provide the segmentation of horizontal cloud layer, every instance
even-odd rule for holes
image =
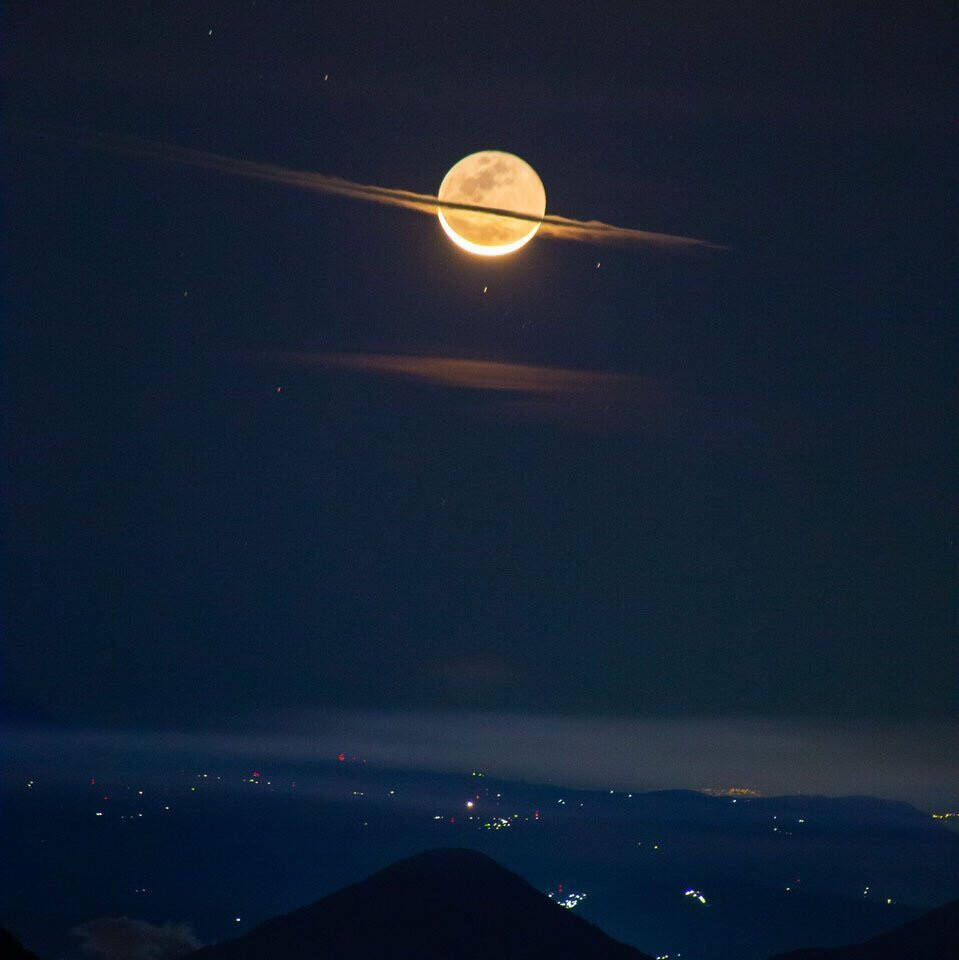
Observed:
[[[773,414],[757,401],[698,396],[685,391],[663,378],[607,370],[564,367],[451,356],[396,353],[328,353],[293,351],[258,352],[254,359],[392,378],[431,387],[475,393],[474,412],[518,423],[546,423],[576,432],[636,435],[697,447],[725,448],[769,430]]]
[[[315,362],[321,365],[374,373],[396,375],[448,387],[541,395],[551,397],[600,397],[626,388],[636,381],[631,376],[608,372],[454,357],[372,353],[312,354]]]
[[[124,755],[141,756],[147,750],[154,760],[190,756],[246,759],[251,762],[330,762],[344,749],[384,768],[456,772],[480,768],[497,777],[573,787],[642,790],[747,786],[765,794],[869,795],[910,801],[927,808],[956,800],[953,746],[958,730],[952,722],[897,724],[863,721],[772,720],[764,718],[609,718],[482,712],[327,711],[294,715],[280,722],[246,723],[238,733],[0,730],[7,760],[33,763],[69,755],[78,763],[120,763]]]
[[[82,133],[50,127],[29,129],[29,133],[75,145],[117,152],[139,158],[173,163],[335,196],[398,207],[435,216],[440,205],[437,196],[400,189],[359,183],[342,178],[175,146],[138,138]],[[539,234],[557,239],[642,246],[667,250],[680,250],[696,248],[722,250],[722,246],[705,240],[618,226],[595,220],[586,221],[552,215],[539,218],[501,209],[444,201],[443,209],[457,209],[508,216],[513,219],[540,223]]]

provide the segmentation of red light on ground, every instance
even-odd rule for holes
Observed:
[[[450,816],[450,823],[455,823],[455,817]]]
[[[252,774],[253,778],[259,778],[260,775],[258,771],[254,771]]]
[[[345,762],[346,758],[344,753],[340,752],[337,756],[337,760],[340,762]]]

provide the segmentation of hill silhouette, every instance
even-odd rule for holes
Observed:
[[[521,878],[478,851],[446,848],[428,851],[393,864],[366,879],[292,913],[268,920],[241,937],[183,955],[186,960],[261,960],[275,957],[284,960],[346,960],[382,960],[538,960],[600,960],[653,960],[645,953],[611,938],[601,930],[552,901]],[[959,956],[959,900],[954,900],[897,928],[860,943],[840,947],[803,949],[775,955],[772,960],[954,960]],[[8,931],[0,927],[0,960],[38,960]]]
[[[385,957],[395,960],[554,960],[557,956],[569,960],[652,960],[646,954],[614,940],[570,910],[564,909],[522,879],[479,852],[463,849],[438,849],[415,855],[293,913],[268,920],[240,938],[201,949],[190,955],[190,960],[260,960],[264,957],[281,957],[285,960],[341,960],[381,960]]]
[[[955,900],[891,931],[877,936],[859,944],[833,948],[805,949],[778,955],[770,960],[908,960],[912,958],[924,960],[955,960],[959,955],[959,900]]]
[[[28,950],[6,929],[0,927],[0,960],[38,960],[35,954]]]

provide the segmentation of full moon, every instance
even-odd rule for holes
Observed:
[[[442,181],[438,194],[438,200],[506,210],[542,219],[545,212],[545,190],[539,177],[530,165],[515,155],[499,151],[481,151],[463,158],[452,167]],[[539,223],[501,215],[439,207],[438,216],[442,228],[454,243],[471,253],[486,256],[498,256],[514,252],[526,244],[539,229]]]

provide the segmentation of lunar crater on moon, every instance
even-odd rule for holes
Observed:
[[[500,151],[482,151],[463,158],[447,173],[439,189],[439,220],[446,234],[462,248],[479,255],[495,256],[513,252],[529,241],[538,230],[539,223],[496,214],[465,210],[444,208],[443,201],[507,210],[539,218],[545,215],[545,190],[539,177],[529,164],[514,155]]]

